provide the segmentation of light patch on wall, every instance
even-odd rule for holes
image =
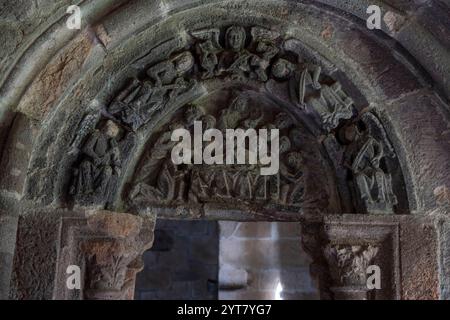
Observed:
[[[275,291],[275,300],[283,300],[281,296],[281,294],[283,290],[281,282],[278,282],[278,284]]]

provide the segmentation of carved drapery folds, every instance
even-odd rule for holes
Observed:
[[[321,160],[319,147],[312,136],[295,122],[294,118],[269,102],[262,102],[247,96],[232,97],[230,105],[205,112],[201,106],[192,105],[179,113],[171,122],[169,130],[161,132],[153,139],[154,143],[147,148],[135,177],[130,194],[130,204],[139,208],[161,205],[173,205],[215,203],[234,206],[264,206],[264,208],[282,206],[287,207],[296,212],[304,208],[316,207],[327,208],[330,194],[325,188],[318,188],[313,184],[323,180],[329,173],[323,169],[324,165]],[[227,165],[223,164],[205,165],[174,165],[171,160],[171,150],[176,143],[170,140],[171,133],[174,128],[184,128],[192,131],[193,124],[196,120],[202,122],[206,128],[219,128],[225,137],[225,130],[238,128],[255,130],[276,128],[280,130],[280,166],[278,174],[267,176],[260,175],[260,165]],[[322,172],[322,177],[317,177],[315,181],[309,178]],[[194,150],[190,153],[194,156]]]
[[[55,299],[121,300],[126,299],[133,299],[136,273],[143,269],[143,264],[141,257],[144,251],[150,248],[153,242],[154,219],[150,218],[144,219],[134,215],[104,211],[97,211],[84,218],[62,218],[60,244],[58,255],[57,277],[56,290],[54,295]],[[66,279],[70,276],[66,272],[68,266],[78,266],[81,270],[81,290],[68,288]]]
[[[306,60],[295,46],[296,39],[287,38],[279,32],[259,27],[233,26],[187,31],[187,45],[167,50],[170,41],[150,51],[156,53],[163,51],[168,59],[151,63],[147,58],[136,61],[132,67],[139,69],[134,77],[124,80],[120,91],[107,101],[98,117],[87,117],[82,134],[74,138],[72,149],[79,153],[73,163],[72,179],[69,184],[69,192],[78,205],[107,205],[115,198],[118,184],[129,183],[122,195],[132,208],[146,204],[156,205],[217,202],[244,203],[247,208],[255,203],[273,208],[281,206],[296,212],[306,208],[327,212],[341,212],[337,193],[344,192],[352,195],[355,205],[347,210],[374,213],[393,213],[398,200],[393,191],[398,188],[389,172],[396,166],[388,163],[395,154],[380,123],[366,115],[358,120],[353,100],[348,96],[340,83],[324,72],[322,66]],[[177,128],[190,128],[194,120],[201,120],[206,127],[220,129],[277,128],[282,131],[280,169],[278,176],[262,177],[257,174],[258,166],[213,166],[176,167],[167,160],[167,155],[174,145],[170,140],[170,133]],[[136,136],[142,134],[150,139],[147,150],[142,155],[132,181],[121,181],[124,169],[134,148]],[[330,172],[320,145],[324,136],[332,137],[336,142],[340,159],[333,159],[337,173]],[[350,177],[350,181],[343,181],[337,192],[333,175]],[[223,91],[223,99],[216,99],[212,108],[213,95]],[[258,92],[259,96],[244,102],[252,93]],[[363,122],[365,127],[360,130],[358,122]],[[261,107],[270,101],[271,108]],[[317,195],[312,190],[318,186]]]
[[[128,133],[111,120],[105,120],[99,122],[87,137],[81,139],[82,130],[76,138],[71,152],[78,152],[78,160],[74,163],[69,190],[69,194],[73,196],[79,204],[83,205],[98,204],[104,204],[108,202],[113,195],[122,172],[122,166],[124,163],[124,156],[127,155],[133,144],[133,134]],[[88,117],[82,121],[80,126],[83,128],[92,122],[92,118]],[[75,143],[79,143],[78,148]]]
[[[372,113],[367,113],[362,116],[362,120],[358,123],[353,123],[341,129],[341,139],[344,145],[344,165],[349,171],[351,178],[351,185],[357,204],[358,211],[370,213],[394,213],[394,207],[399,203],[397,197],[394,193],[394,187],[392,177],[389,170],[395,170],[400,173],[399,164],[392,146],[388,139],[385,131],[378,119]],[[399,189],[398,180],[396,187]]]
[[[134,131],[138,130],[167,105],[174,103],[176,99],[180,99],[180,96],[187,93],[194,88],[196,81],[186,76],[186,73],[191,70],[194,65],[194,57],[191,53],[186,51],[176,55],[168,60],[157,64],[151,67],[146,70],[147,78],[144,82],[135,79],[123,89],[110,105],[108,111],[115,119],[125,127]]]

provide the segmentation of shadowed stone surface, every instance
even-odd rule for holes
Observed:
[[[276,266],[275,254],[290,265],[283,274],[288,284],[281,298],[364,298],[427,299],[448,298],[449,288],[446,191],[450,186],[450,7],[447,1],[415,0],[338,1],[334,0],[239,0],[233,1],[211,0],[82,0],[82,30],[67,30],[66,25],[68,0],[2,1],[0,5],[0,259],[0,298],[27,299],[50,299],[63,292],[60,265],[76,253],[64,240],[80,241],[70,230],[87,234],[92,242],[83,249],[90,254],[97,250],[106,259],[112,251],[128,263],[141,253],[129,248],[132,242],[140,243],[149,230],[138,221],[153,218],[231,220],[220,229],[223,246],[236,246],[222,255],[235,265],[225,270],[228,286],[239,290],[242,298],[252,296],[242,289],[247,286],[262,298],[273,297],[274,270],[259,270]],[[174,166],[170,159],[170,133],[177,125],[192,131],[193,119],[219,127],[281,128],[280,174],[264,181],[256,167]],[[209,251],[209,228],[200,220],[173,237],[167,229],[158,230],[155,252],[162,257],[147,257],[149,264],[179,265],[188,272],[180,272],[168,297],[182,297],[181,292],[189,292],[191,297],[210,296],[215,281],[205,286],[203,278],[185,282],[196,268],[214,280],[217,252]],[[360,266],[374,261],[386,266],[387,289],[376,294],[354,287],[354,278],[364,279],[362,272],[347,266],[336,271],[332,260],[338,250],[349,253],[348,265],[369,254]],[[379,5],[382,12],[382,30],[369,31],[366,27],[368,5]],[[147,283],[167,289],[167,279],[146,273]],[[96,298],[132,296],[133,290],[125,292],[93,293]],[[306,281],[310,291],[300,292],[291,283]],[[83,221],[60,232],[60,221]],[[153,291],[139,292],[141,299],[159,298]],[[132,280],[140,265],[135,263],[125,278]],[[275,231],[270,221],[291,221]],[[86,215],[93,210],[109,210],[91,219]],[[352,280],[338,278],[345,271],[352,271]],[[179,258],[162,254],[168,250],[181,253]],[[309,273],[316,283],[310,285],[306,279]],[[238,297],[231,290],[222,297]],[[96,239],[102,236],[114,238],[110,241]],[[200,259],[213,269],[203,268]],[[262,222],[256,227],[245,223]]]

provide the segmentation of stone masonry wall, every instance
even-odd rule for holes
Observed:
[[[319,291],[309,272],[310,258],[302,248],[300,234],[300,223],[240,222],[219,222],[220,227],[219,288],[219,299],[223,300],[236,299],[261,299],[306,300],[319,298]]]

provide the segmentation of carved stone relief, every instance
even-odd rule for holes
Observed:
[[[293,53],[283,49],[284,40],[278,32],[258,27],[246,28],[239,26],[231,26],[224,29],[212,29],[198,30],[190,32],[191,46],[190,50],[173,53],[169,59],[146,68],[144,77],[133,79],[113,100],[108,107],[108,112],[119,122],[133,130],[139,129],[161,110],[165,108],[183,95],[195,90],[200,82],[215,79],[220,79],[225,82],[236,81],[246,82],[253,81],[264,83],[271,81],[279,84],[284,83],[289,94],[291,104],[303,109],[310,105],[311,111],[317,113],[322,122],[323,129],[329,131],[337,127],[341,120],[350,118],[353,114],[353,102],[344,92],[338,82],[334,81],[330,87],[329,83],[330,79],[321,73],[321,67],[304,61],[299,57],[292,59]],[[325,77],[328,83],[320,84]]]
[[[392,163],[397,160],[392,146],[386,136],[385,132],[374,115],[369,113],[363,115],[362,120],[358,123],[352,123],[342,128],[341,127],[340,138],[344,146],[344,151],[343,162],[350,174],[353,191],[358,204],[357,205],[359,211],[371,213],[391,213],[395,212],[395,207],[398,203],[397,197],[394,192],[394,186],[392,177],[388,169],[394,169]],[[395,169],[399,170],[398,165]]]
[[[75,139],[82,141],[79,151],[78,160],[74,168],[69,193],[74,196],[76,200],[79,204],[104,203],[108,200],[110,196],[115,190],[117,182],[121,174],[124,155],[131,146],[131,137],[121,129],[118,125],[108,120],[100,123],[85,139]]]
[[[166,61],[161,62],[147,69],[146,72],[148,78],[144,81],[140,81],[135,79],[122,90],[109,106],[108,111],[116,120],[132,130],[135,131],[148,122],[150,118],[160,111],[165,106],[172,103],[181,95],[192,89],[195,85],[196,81],[185,77],[185,75],[194,65],[194,57],[190,52],[186,51],[179,54]]]
[[[328,287],[334,299],[399,299],[401,290],[400,270],[400,253],[399,249],[400,233],[399,222],[393,219],[384,221],[381,217],[392,218],[387,216],[371,215],[369,219],[364,220],[355,215],[346,215],[344,216],[326,216],[324,223],[324,238],[329,242],[323,244],[321,249],[328,268],[328,274],[321,274],[329,281]],[[375,273],[367,268],[374,265],[380,268],[380,288],[372,288],[368,286],[368,277]],[[315,251],[320,249],[316,246]]]
[[[328,204],[331,193],[322,191],[322,195],[306,196],[317,182],[311,182],[308,188],[304,180],[310,180],[304,168],[312,173],[319,167],[312,179],[319,174],[329,178],[331,173],[319,171],[325,160],[318,149],[311,153],[302,141],[295,143],[308,130],[315,133],[308,138],[311,142],[319,140],[318,134],[333,135],[355,115],[353,101],[344,91],[340,83],[322,72],[321,66],[306,61],[298,53],[290,51],[286,43],[290,41],[277,32],[259,27],[245,27],[234,25],[224,28],[194,30],[188,33],[188,45],[180,49],[174,49],[167,59],[142,67],[139,74],[129,80],[104,108],[97,124],[86,137],[76,139],[80,155],[74,166],[70,192],[76,202],[84,205],[108,203],[107,195],[114,196],[115,186],[121,178],[121,171],[128,157],[133,144],[133,135],[139,131],[147,132],[162,117],[173,117],[169,126],[154,139],[152,150],[141,162],[139,178],[133,182],[127,201],[135,202],[184,203],[226,202],[233,198],[245,203],[271,203],[296,209],[319,206],[322,211]],[[211,127],[215,126],[221,130],[232,128],[278,128],[285,131],[281,141],[284,149],[279,173],[276,177],[261,177],[256,174],[257,167],[235,168],[208,167],[178,168],[167,162],[167,155],[174,145],[170,140],[171,130],[178,128],[190,128],[193,121],[201,119]],[[384,159],[393,152],[386,152],[386,143],[368,130],[343,142],[346,158],[342,166],[347,166],[351,173],[355,196],[367,212],[392,212],[397,202],[388,168],[382,165]],[[264,115],[263,111],[240,100],[237,90],[229,100],[220,101],[222,108],[214,113],[197,107],[198,92],[207,84],[212,91],[221,90],[221,86],[257,86],[279,106],[278,114]],[[281,128],[284,120],[286,112],[303,112],[303,133],[297,135],[293,123]],[[180,109],[187,110],[184,116],[173,116]],[[339,206],[332,206],[336,212]],[[304,157],[317,160],[308,161]]]
[[[104,211],[98,211],[89,214],[86,218],[62,218],[61,225],[60,243],[58,256],[56,291],[54,293],[54,299],[115,300],[124,300],[133,299],[136,273],[142,270],[143,264],[141,257],[144,251],[151,247],[153,240],[154,218],[142,218],[134,215]],[[81,290],[69,290],[66,284],[68,276],[66,270],[68,266],[78,266],[81,270]]]
[[[364,134],[358,131],[357,127],[354,126],[346,129],[355,132],[349,133],[352,137],[352,141],[347,150],[347,165],[350,167],[359,198],[362,200],[367,211],[374,212],[393,212],[393,206],[398,203],[392,189],[392,183],[390,175],[383,171],[380,162],[385,156],[383,145],[378,141],[366,133]]]
[[[371,245],[328,245],[324,250],[324,254],[330,268],[330,270],[333,280],[335,286],[358,286],[362,287],[366,286],[367,278],[366,270],[373,262],[378,252],[378,247]]]
[[[312,192],[311,184],[306,181],[311,168],[317,168],[315,174],[319,174],[322,165],[318,145],[301,127],[296,126],[293,118],[276,107],[267,107],[262,103],[244,96],[233,97],[229,106],[206,112],[199,106],[192,105],[180,111],[180,115],[170,122],[169,130],[159,133],[143,158],[130,193],[130,201],[134,206],[143,207],[160,204],[171,205],[215,203],[238,205],[276,205],[288,207],[295,211],[301,210],[301,208],[319,206],[326,208],[328,204],[328,193],[322,191]],[[278,174],[271,176],[260,176],[260,165],[174,165],[169,157],[175,143],[170,140],[173,128],[184,128],[192,130],[192,125],[195,120],[202,120],[206,127],[211,128],[216,127],[223,131],[230,128],[257,129],[279,128],[280,132],[280,169]],[[323,178],[328,174],[323,171]]]

